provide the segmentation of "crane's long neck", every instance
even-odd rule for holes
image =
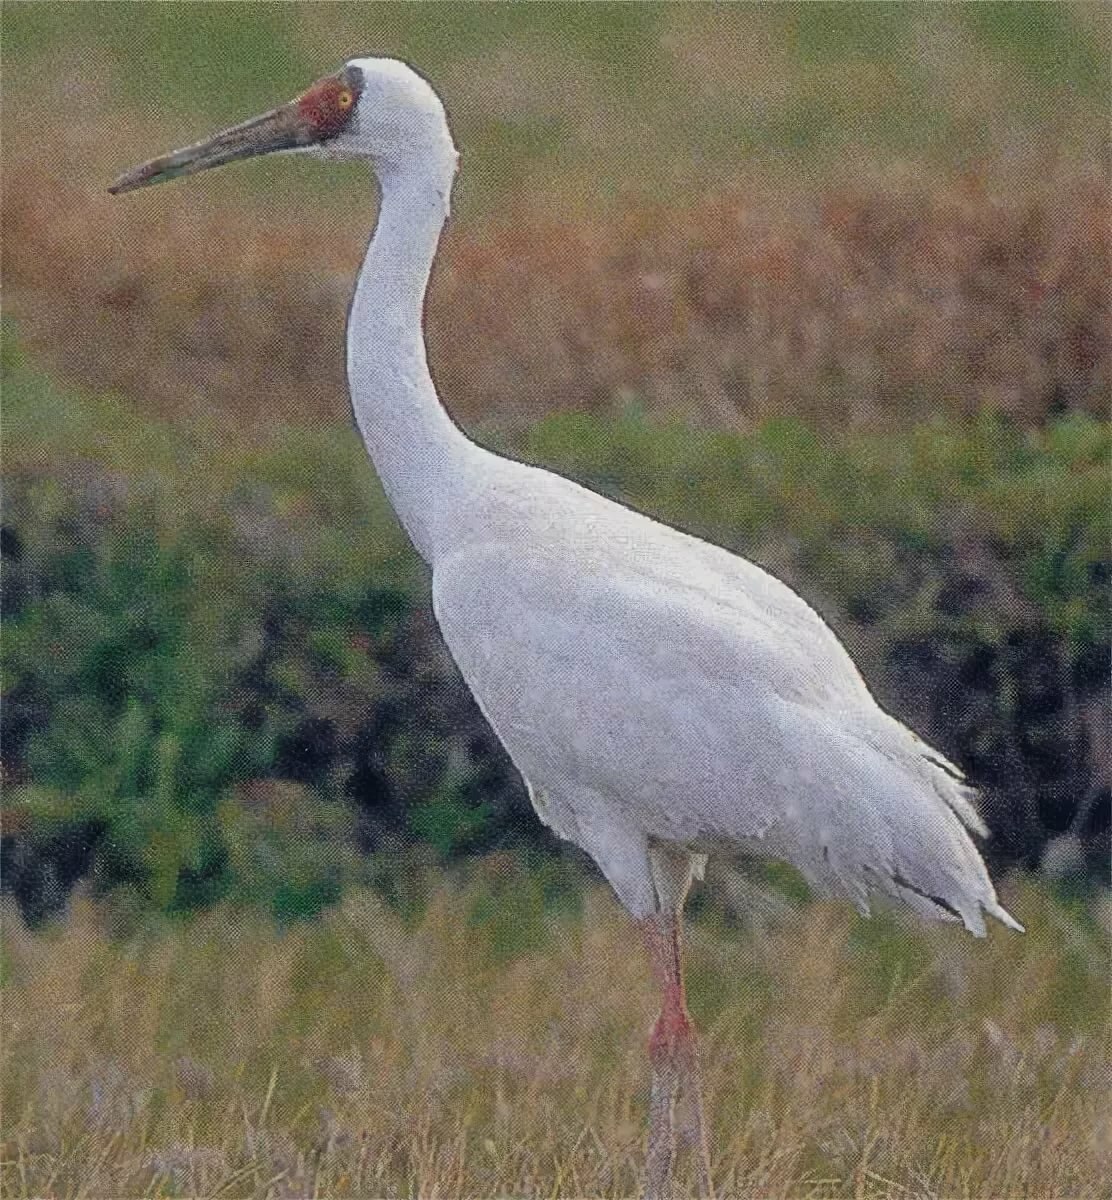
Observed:
[[[356,421],[391,503],[422,557],[430,563],[462,512],[470,460],[481,452],[454,424],[439,400],[428,369],[423,332],[423,304],[430,271],[448,208],[448,195],[454,170],[454,149],[448,159],[381,174],[382,202],[378,224],[359,277],[349,318],[347,356],[349,384]]]

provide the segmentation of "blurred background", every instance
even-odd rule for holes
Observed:
[[[275,105],[358,53],[398,55],[426,73],[444,97],[463,160],[428,305],[430,360],[446,405],[471,434],[755,559],[795,586],[835,627],[883,704],[958,762],[982,791],[989,865],[1029,934],[977,944],[882,913],[870,922],[810,898],[791,871],[724,863],[693,901],[692,1009],[708,1031],[709,1109],[716,1114],[720,1187],[749,1195],[1096,1195],[1112,1164],[1099,1110],[1107,1038],[1109,759],[1109,10],[1101,4],[852,5],[8,3],[3,6],[4,463],[3,842],[5,1037],[3,1163],[9,1194],[627,1194],[635,1188],[652,991],[621,914],[584,856],[547,834],[438,639],[424,571],[390,512],[351,424],[343,374],[344,313],[377,202],[366,171],[280,157],[117,200],[104,187],[123,167]]]

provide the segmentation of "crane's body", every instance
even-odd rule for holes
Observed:
[[[427,367],[422,325],[424,295],[448,205],[457,158],[440,101],[424,79],[394,60],[357,59],[288,106],[127,173],[112,190],[124,190],[254,154],[293,149],[371,160],[383,190],[379,222],[356,287],[348,329],[348,375],[357,424],[393,505],[432,573],[432,602],[441,631],[480,707],[525,779],[540,819],[593,856],[624,906],[641,922],[664,998],[654,1035],[648,1191],[660,1196],[671,1179],[675,1103],[686,1093],[697,1142],[703,1141],[692,1033],[683,1002],[679,916],[689,884],[709,853],[739,850],[788,860],[819,888],[846,895],[864,909],[872,892],[897,897],[925,917],[961,920],[973,933],[984,933],[984,911],[1018,929],[1000,904],[968,829],[983,830],[958,770],[877,705],[837,636],[795,592],[751,562],[629,510],[550,472],[494,455],[463,436],[439,401]],[[700,1173],[704,1192],[711,1190],[705,1149]]]
[[[970,929],[983,934],[982,907],[1000,915],[992,886],[962,822],[978,823],[954,769],[876,705],[846,652],[818,615],[784,584],[743,559],[623,508],[544,471],[490,464],[491,492],[472,501],[473,529],[433,564],[433,605],[440,628],[480,706],[527,782],[541,820],[591,854],[633,916],[646,917],[656,908],[649,849],[660,842],[695,854],[741,850],[789,860],[818,888],[849,895],[863,908],[871,890],[898,896],[929,917],[961,916]]]

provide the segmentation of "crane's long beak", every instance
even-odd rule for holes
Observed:
[[[140,164],[121,175],[108,189],[109,193],[116,194],[187,175],[242,159],[269,153],[306,147],[320,140],[319,131],[302,110],[296,100],[262,115],[218,133],[206,140]]]

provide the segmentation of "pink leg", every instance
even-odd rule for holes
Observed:
[[[640,922],[651,962],[662,996],[661,1010],[650,1036],[649,1053],[652,1070],[650,1101],[646,1200],[660,1200],[671,1195],[677,1140],[676,1120],[677,1106],[682,1106],[681,1132],[697,1153],[698,1195],[713,1200],[707,1145],[700,1094],[700,1076],[695,1034],[686,1003],[682,970],[682,919],[676,914],[657,914]]]

